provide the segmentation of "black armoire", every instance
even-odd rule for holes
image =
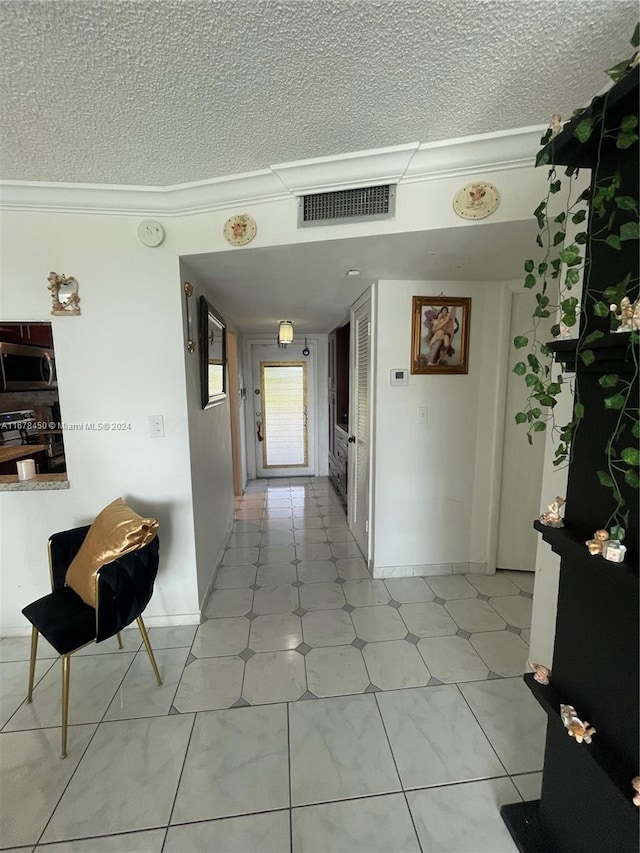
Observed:
[[[629,512],[625,544],[628,549],[623,563],[609,562],[599,555],[591,556],[584,542],[604,526],[614,509],[611,490],[601,485],[596,471],[606,468],[606,445],[620,412],[604,408],[604,397],[612,392],[597,381],[605,374],[617,374],[628,380],[636,376],[632,396],[638,406],[637,364],[639,347],[630,343],[630,333],[610,334],[610,317],[593,310],[606,288],[617,284],[631,271],[630,301],[638,298],[638,240],[627,240],[617,249],[596,238],[609,217],[595,217],[592,209],[589,218],[589,239],[586,245],[590,268],[586,281],[589,293],[583,293],[581,339],[597,329],[605,334],[588,346],[596,358],[587,366],[579,356],[576,340],[560,340],[550,344],[556,359],[574,374],[586,415],[576,432],[568,475],[564,529],[534,525],[561,560],[552,676],[549,686],[539,685],[529,673],[523,678],[548,716],[541,800],[504,806],[501,813],[521,853],[637,853],[639,846],[639,809],[633,805],[632,778],[640,775],[639,744],[639,680],[638,491],[625,484],[623,491]],[[586,113],[568,123],[554,142],[554,164],[593,170],[591,185],[618,172],[623,183],[615,194],[638,198],[638,141],[623,151],[616,147],[616,130],[624,116],[638,114],[638,67],[634,68],[605,95],[595,99]],[[579,743],[568,734],[560,718],[560,703],[575,706],[578,716],[597,728],[591,744]],[[610,138],[600,139],[600,134],[581,144],[573,134],[579,121],[605,108],[605,127],[612,130]],[[615,225],[637,218],[637,211],[615,211]],[[628,444],[637,443],[627,431]]]

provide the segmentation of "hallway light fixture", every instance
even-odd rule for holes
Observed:
[[[284,320],[279,322],[278,339],[278,346],[282,348],[286,348],[287,344],[291,343],[293,340],[294,331],[292,322],[289,320]]]

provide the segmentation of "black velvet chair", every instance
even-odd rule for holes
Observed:
[[[70,655],[91,642],[101,642],[116,635],[121,649],[120,631],[136,620],[159,686],[162,681],[141,614],[151,598],[159,560],[159,544],[157,536],[148,544],[105,565],[100,569],[96,586],[97,602],[96,609],[86,603],[64,582],[67,568],[77,553],[90,527],[85,526],[54,534],[48,542],[52,592],[24,608],[22,612],[32,624],[31,654],[27,703],[32,701],[38,637],[41,633],[62,657],[62,758],[66,757],[69,693]]]

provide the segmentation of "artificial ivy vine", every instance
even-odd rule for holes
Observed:
[[[557,442],[553,464],[558,467],[568,460],[574,435],[585,413],[576,387],[572,419],[562,426],[555,422],[554,409],[565,386],[571,384],[552,370],[553,353],[544,341],[548,323],[540,325],[553,316],[561,319],[549,329],[553,339],[570,332],[584,309],[571,291],[583,280],[583,296],[592,300],[594,316],[609,317],[612,303],[619,305],[639,281],[629,273],[620,281],[609,285],[600,298],[589,292],[591,246],[599,240],[618,252],[626,241],[639,239],[638,198],[620,193],[621,179],[618,172],[597,181],[573,199],[577,168],[566,169],[566,201],[561,211],[552,210],[554,198],[564,187],[554,165],[554,139],[561,128],[559,117],[555,117],[542,139],[535,166],[548,166],[547,194],[533,212],[538,224],[537,245],[544,252],[542,260],[526,259],[524,287],[534,292],[535,300],[531,329],[513,339],[516,349],[527,350],[526,359],[516,362],[512,372],[523,377],[528,390],[526,405],[515,416],[516,423],[526,425],[528,442],[532,443],[534,433],[552,429]],[[636,439],[640,438],[637,401],[632,399],[632,388],[638,373],[637,347],[640,335],[636,329],[629,332],[628,357],[634,366],[633,376],[628,380],[616,374],[600,376],[599,383],[607,392],[603,406],[620,413],[606,446],[606,458],[597,474],[601,484],[612,491],[615,508],[605,527],[611,527],[612,538],[623,539],[627,520],[624,497],[621,491],[622,482],[633,488],[640,487],[638,472],[640,457]],[[605,127],[606,94],[600,110],[579,121],[573,134],[580,143],[597,140],[597,162],[592,175],[597,175],[603,141],[611,138],[622,152],[638,141],[638,115],[625,115],[617,127]],[[577,344],[577,357],[587,366],[595,362],[595,352],[589,347],[605,334],[596,330],[587,335],[581,331]],[[638,63],[639,24],[630,42],[637,49],[634,58],[623,62],[606,72],[617,83]],[[571,240],[567,233],[585,222],[592,211],[591,230],[576,230]],[[618,222],[620,212],[635,214],[633,221]],[[579,110],[574,115],[582,115],[587,110]]]

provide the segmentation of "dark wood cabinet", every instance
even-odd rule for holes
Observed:
[[[348,474],[347,466],[349,391],[350,325],[346,324],[333,330],[329,335],[328,354],[328,416],[329,475],[334,487],[346,503]]]
[[[50,323],[4,323],[0,325],[0,341],[4,342],[52,348],[53,344],[52,328]]]

